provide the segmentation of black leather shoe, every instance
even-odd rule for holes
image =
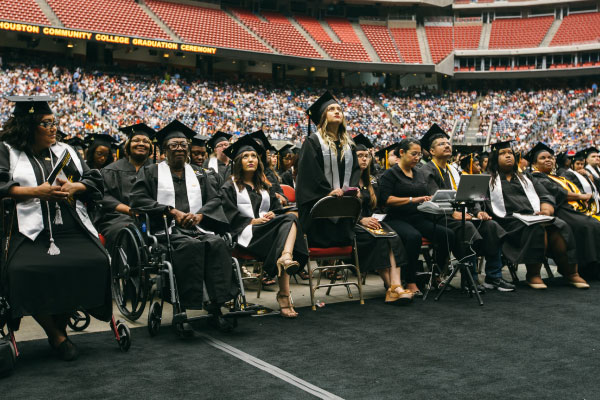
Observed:
[[[77,359],[79,355],[79,351],[77,347],[67,338],[56,347],[55,347],[50,343],[51,346],[62,360],[67,361],[73,361]]]

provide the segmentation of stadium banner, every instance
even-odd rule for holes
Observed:
[[[139,47],[187,52],[191,53],[216,54],[217,49],[214,47],[181,43],[127,36],[113,34],[84,31],[73,29],[44,26],[6,21],[0,21],[0,30],[52,37],[56,37],[81,40],[128,45]]]

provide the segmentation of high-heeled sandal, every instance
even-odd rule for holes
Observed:
[[[282,252],[281,257],[277,260],[276,264],[278,269],[278,276],[281,276],[283,270],[285,270],[288,275],[292,275],[292,274],[296,273],[299,268],[299,263],[293,260],[291,252]]]
[[[401,285],[392,285],[386,292],[385,303],[392,304],[390,303],[400,302],[397,304],[407,304],[411,302],[414,296],[412,291],[404,289],[400,292],[396,291],[397,288],[401,288]]]
[[[542,280],[540,275],[530,276],[526,275],[526,281],[527,285],[536,290],[543,290],[547,289],[547,285]]]
[[[577,273],[564,277],[567,279],[568,283],[578,289],[589,289],[590,285]]]
[[[278,291],[276,295],[276,299],[280,307],[280,311],[287,309],[290,310],[290,314],[285,314],[281,312],[280,313],[281,316],[285,318],[295,318],[299,315],[298,314],[293,308],[293,302],[290,294],[285,295]],[[288,306],[282,306],[281,302],[278,300],[283,299],[284,299],[287,298],[287,302]]]

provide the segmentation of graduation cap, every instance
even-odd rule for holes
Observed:
[[[536,157],[540,152],[546,151],[553,155],[554,155],[555,152],[550,147],[545,144],[541,142],[539,142],[523,157],[532,164],[536,161]]]
[[[7,96],[5,97],[8,101],[15,102],[15,107],[12,114],[16,116],[29,115],[44,115],[53,114],[48,102],[52,102],[57,100],[56,98],[49,96]]]
[[[106,134],[90,134],[84,139],[84,143],[89,147],[96,144],[105,146],[110,148],[112,147],[116,147],[117,141],[115,138],[110,135]]]
[[[586,159],[590,154],[599,153],[598,149],[595,147],[589,147],[585,149],[584,148]]]
[[[355,150],[358,151],[366,151],[374,147],[372,143],[365,135],[361,134],[359,134],[353,138],[353,140],[356,145]]]
[[[483,149],[483,145],[457,145],[452,147],[453,151],[453,155],[456,155],[460,153],[462,155],[467,155],[471,153],[477,153],[476,155]]]
[[[182,138],[190,140],[196,135],[196,132],[191,129],[184,124],[177,120],[173,120],[173,121],[156,133],[156,137],[161,148],[167,140],[174,138]]]
[[[570,158],[567,152],[562,152],[556,156],[556,161],[557,167],[561,168],[564,167],[565,162]]]
[[[431,147],[432,139],[436,137],[437,135],[441,135],[447,139],[450,139],[450,136],[435,123],[434,123],[424,135],[420,138],[421,145],[423,149],[428,151]]]
[[[56,134],[56,140],[60,142],[62,142],[67,135],[67,134],[62,131],[59,129],[57,129]]]
[[[193,146],[206,147],[207,143],[207,142],[210,138],[208,136],[202,135],[195,135],[191,140],[191,145]]]
[[[579,151],[574,154],[573,159],[575,161],[585,161],[587,156],[586,151],[586,149],[584,149]]]
[[[294,153],[293,149],[294,145],[288,143],[281,147],[277,152],[279,156],[283,157],[288,154],[294,154]]]
[[[497,142],[493,144],[491,144],[491,151],[493,152],[497,152],[502,149],[508,148],[512,148],[511,147],[513,140],[509,140],[505,141]]]
[[[299,154],[299,153],[301,149],[301,145],[297,143],[293,146],[292,150],[295,154]]]
[[[246,151],[255,151],[259,157],[263,155],[266,151],[256,140],[251,134],[247,134],[241,138],[224,150],[224,154],[232,160],[234,160],[237,156]]]
[[[319,124],[322,116],[328,106],[335,103],[339,104],[339,101],[327,90],[323,95],[312,104],[306,111],[309,118],[315,125]],[[309,120],[308,129],[308,134],[310,135],[311,124]]]
[[[264,149],[270,151],[275,150],[275,148],[270,142],[262,130],[258,130],[258,131],[253,132],[249,135],[257,140],[259,140]]]
[[[398,143],[394,143],[390,145],[375,152],[375,156],[378,158],[385,158],[387,161],[387,155],[397,147],[398,147]]]
[[[152,140],[156,136],[156,131],[147,125],[143,123],[138,123],[140,124],[136,124],[119,128],[119,131],[124,132],[130,140],[134,136],[139,135],[143,135],[147,137]]]
[[[460,158],[459,162],[461,169],[467,173],[471,174],[473,173],[472,168],[474,162],[479,161],[478,155],[475,153],[470,153]]]
[[[214,152],[214,148],[215,150],[217,144],[224,141],[229,141],[229,140],[232,136],[232,135],[221,131],[217,131],[207,142],[207,144]]]
[[[74,137],[67,140],[66,139],[66,143],[75,149],[79,149],[84,150],[87,146],[86,142],[80,138],[78,137]]]

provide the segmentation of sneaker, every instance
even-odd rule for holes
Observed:
[[[496,289],[502,292],[512,292],[517,288],[513,284],[508,282],[501,278],[491,278],[486,276],[483,284],[485,288],[492,290]]]

